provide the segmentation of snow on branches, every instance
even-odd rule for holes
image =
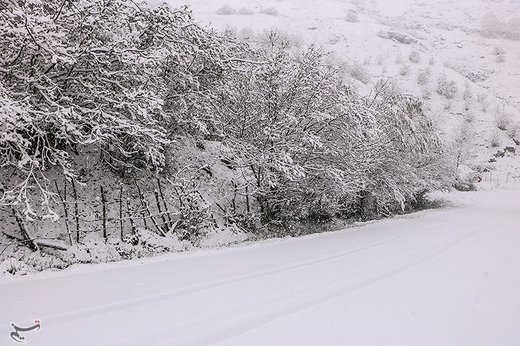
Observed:
[[[71,176],[69,152],[75,152],[78,145],[94,145],[104,152],[107,162],[116,167],[134,167],[158,170],[164,163],[163,146],[169,142],[168,131],[198,130],[203,131],[207,126],[204,121],[186,116],[185,108],[191,106],[187,100],[190,93],[204,89],[225,65],[219,46],[214,44],[216,36],[200,28],[192,21],[190,12],[185,8],[174,10],[161,6],[153,9],[127,1],[73,0],[30,1],[12,0],[0,13],[2,24],[0,28],[0,135],[0,165],[4,170],[11,167],[25,175],[24,182],[16,186],[6,186],[1,203],[6,204],[28,203],[26,189],[30,186],[39,186],[46,202],[49,195],[44,186],[42,173],[50,166],[61,166],[65,175]],[[184,108],[173,105],[184,104]]]
[[[420,102],[403,95],[385,96],[385,92],[377,92],[374,98],[361,98],[342,82],[340,71],[324,63],[325,54],[315,47],[295,56],[288,51],[283,41],[272,34],[270,49],[255,52],[251,60],[264,61],[261,65],[252,64],[236,72],[222,88],[215,105],[228,145],[234,149],[242,167],[250,169],[251,183],[255,187],[264,218],[328,218],[341,214],[355,213],[359,198],[367,194],[373,196],[384,207],[397,203],[403,207],[406,200],[413,199],[414,194],[428,188],[442,186],[443,179],[430,173],[442,165],[442,146],[430,121],[423,113]]]
[[[81,146],[97,146],[104,162],[117,169],[135,168],[159,171],[165,163],[164,148],[179,134],[222,140],[233,150],[237,164],[247,178],[260,206],[263,220],[287,217],[324,218],[356,212],[360,199],[372,197],[385,208],[393,203],[402,204],[423,189],[444,185],[442,147],[419,102],[403,95],[387,95],[381,87],[372,98],[360,97],[345,84],[340,69],[325,63],[325,54],[315,47],[293,54],[287,42],[273,33],[260,47],[251,47],[228,34],[221,35],[197,26],[187,8],[171,9],[165,5],[152,8],[132,1],[73,0],[26,1],[9,0],[0,13],[0,80],[0,168],[6,177],[0,203],[6,205],[24,204],[26,216],[36,215],[30,200],[37,194],[50,215],[49,200],[53,198],[45,173],[50,167],[59,167],[66,177],[73,177],[75,154]]]

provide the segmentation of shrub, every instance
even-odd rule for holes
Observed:
[[[495,57],[495,61],[499,63],[501,63],[505,62],[505,52],[503,48],[499,47],[495,47],[492,53]]]
[[[257,35],[256,40],[265,48],[270,49],[273,35],[276,36],[277,40],[283,43],[286,49],[297,48],[303,45],[303,39],[299,34],[278,30],[272,31],[265,30]]]
[[[484,99],[481,103],[481,108],[484,113],[486,113],[490,104],[489,105],[489,101],[486,99]]]
[[[488,94],[486,93],[479,93],[477,96],[477,101],[481,104],[481,108],[484,113],[487,112],[488,106],[489,108]]]
[[[498,63],[502,63],[505,62],[505,56],[503,55],[498,55],[495,57],[495,61]]]
[[[431,72],[429,69],[424,69],[426,70],[420,70],[417,75],[417,83],[420,85],[425,85],[429,83]]]
[[[495,123],[498,129],[506,131],[510,126],[512,121],[511,116],[511,115],[503,111],[498,111],[495,117]]]
[[[410,70],[410,69],[409,65],[406,65],[406,64],[402,66],[401,67],[399,71],[399,73],[401,76],[405,76],[409,74]]]
[[[494,48],[492,54],[496,56],[497,55],[503,55],[505,54],[505,50],[501,47],[498,47],[498,46]]]
[[[359,20],[357,12],[350,10],[345,17],[345,20],[348,22],[354,23],[359,22]]]
[[[243,15],[252,15],[254,13],[251,9],[242,7],[238,10],[238,14]]]
[[[411,61],[413,63],[420,63],[421,59],[420,53],[416,50],[412,50],[409,56],[409,61]]]
[[[502,141],[500,135],[501,134],[497,131],[493,131],[492,135],[491,136],[490,141],[491,147],[495,148],[501,146]]]
[[[272,7],[267,7],[269,8],[264,8],[260,10],[261,13],[272,16],[278,16],[278,12],[276,8]]]
[[[351,77],[363,83],[364,84],[366,84],[370,82],[371,78],[369,71],[359,63],[354,63],[348,67],[348,72]]]
[[[466,112],[464,115],[464,118],[465,122],[469,123],[473,123],[475,119],[474,113],[470,112]]]
[[[511,123],[507,130],[506,131],[507,135],[516,142],[516,141],[520,140],[520,123]]]
[[[236,13],[236,10],[230,6],[229,5],[225,5],[216,10],[218,15],[232,15]]]
[[[452,99],[455,97],[458,90],[455,81],[448,81],[447,77],[444,74],[440,76],[439,77],[437,81],[437,93],[443,96],[444,96],[448,99]]]
[[[467,192],[472,191],[477,191],[475,184],[470,181],[461,180],[457,180],[455,184],[454,183],[454,188],[459,191]]]

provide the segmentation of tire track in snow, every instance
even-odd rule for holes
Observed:
[[[337,252],[332,254],[269,269],[242,275],[238,275],[223,279],[195,285],[189,286],[168,292],[161,293],[133,299],[129,299],[113,303],[99,305],[88,308],[51,315],[44,317],[48,325],[80,318],[83,316],[114,312],[113,311],[129,309],[136,306],[149,304],[176,298],[217,287],[266,276],[293,270],[338,259],[368,250],[377,247],[382,246],[388,243],[415,235],[415,234],[447,224],[447,222],[443,221],[402,234],[385,238],[368,244],[344,251]]]
[[[249,307],[240,308],[245,312],[236,311],[229,312],[224,316],[215,316],[193,324],[189,327],[199,331],[199,335],[196,335],[192,338],[188,337],[180,340],[176,344],[189,346],[217,344],[239,336],[285,317],[347,295],[394,276],[409,269],[419,266],[451,250],[464,241],[489,228],[492,224],[487,224],[454,239],[446,243],[441,243],[425,253],[423,248],[401,256],[391,262],[372,269],[354,280],[345,280],[341,284],[331,285],[323,285],[317,290],[319,294],[308,294],[301,296],[295,296],[293,291],[288,295],[270,304],[266,304],[264,308],[253,310]],[[227,324],[219,326],[209,333],[201,336],[200,330],[211,328],[211,321],[234,321],[232,325]]]

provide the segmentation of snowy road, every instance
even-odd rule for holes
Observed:
[[[473,194],[476,201],[469,206],[421,213],[412,216],[379,222],[343,231],[217,251],[178,255],[139,263],[122,263],[77,269],[60,273],[45,273],[28,278],[0,279],[0,345],[16,344],[9,337],[12,322],[25,326],[38,317],[42,327],[38,333],[26,333],[28,345],[249,345],[505,345],[520,345],[520,190],[499,192],[481,192]]]

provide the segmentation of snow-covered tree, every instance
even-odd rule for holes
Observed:
[[[11,0],[0,14],[0,44],[3,48],[0,52],[0,144],[2,169],[14,169],[20,176],[20,180],[12,179],[7,183],[16,183],[4,187],[2,202],[8,204],[27,203],[26,212],[31,211],[26,193],[29,186],[38,186],[46,204],[49,194],[45,187],[43,172],[50,166],[61,166],[65,175],[70,175],[70,153],[75,151],[78,145],[97,145],[108,163],[116,167],[136,167],[157,170],[164,164],[163,146],[168,142],[168,131],[198,128],[204,130],[204,119],[186,116],[185,108],[194,107],[187,96],[208,87],[212,78],[216,78],[224,63],[218,46],[212,43],[215,35],[204,30],[194,23],[187,8],[172,10],[165,5],[153,8],[122,0],[107,1],[95,0],[76,1],[64,0],[37,1]]]
[[[411,98],[398,95],[367,100],[359,97],[343,84],[340,72],[324,63],[324,55],[314,47],[300,55],[291,55],[283,43],[272,36],[272,47],[252,57],[253,62],[230,77],[215,104],[229,145],[233,147],[242,165],[251,171],[264,218],[285,216],[292,217],[330,217],[339,213],[347,214],[355,210],[361,196],[370,195],[386,206],[397,203],[402,205],[419,190],[434,187],[438,179],[427,172],[440,162],[441,147],[431,123],[423,113],[419,102]]]

